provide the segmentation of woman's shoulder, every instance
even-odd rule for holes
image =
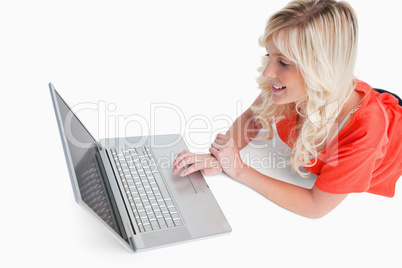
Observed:
[[[387,116],[383,114],[380,108],[376,107],[365,107],[365,109],[360,110],[359,114],[354,121],[350,129],[345,136],[355,144],[356,146],[368,148],[374,148],[378,147],[379,143],[378,141],[382,140],[386,132],[388,127],[388,123]]]
[[[386,136],[390,136],[389,128],[397,126],[402,127],[402,107],[398,105],[398,100],[390,94],[381,94],[377,92],[368,84],[359,80],[355,89],[365,93],[364,99],[358,112],[355,114],[356,118],[354,121],[352,129],[356,139],[364,139],[367,146],[373,148],[380,146],[379,141],[387,141]]]
[[[402,107],[399,104],[399,99],[391,94],[395,94],[373,87],[367,83],[361,80],[356,80],[356,84],[355,91],[360,93],[364,96],[362,102],[363,107],[367,105],[369,108],[373,109],[381,107],[389,108],[399,110],[397,111],[402,111]]]

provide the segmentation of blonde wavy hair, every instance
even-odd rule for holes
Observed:
[[[262,66],[258,69],[261,73],[257,80],[259,87],[262,91],[263,104],[252,107],[258,121],[268,132],[268,139],[273,139],[274,132],[272,124],[277,123],[285,117],[296,112],[304,119],[291,132],[289,138],[295,136],[296,130],[300,133],[294,142],[290,163],[292,168],[301,176],[307,178],[309,174],[301,171],[299,167],[310,167],[316,163],[318,154],[325,144],[330,130],[343,106],[351,95],[357,82],[353,76],[357,50],[358,25],[355,12],[347,2],[331,0],[297,0],[291,2],[281,10],[271,16],[266,26],[264,35],[259,38],[259,43],[262,47],[266,47],[268,41],[272,40],[283,55],[296,64],[305,81],[306,98],[296,103],[277,105],[271,100],[272,92],[270,82],[262,73],[268,63],[268,57],[263,57]],[[316,160],[313,164],[309,165],[312,159]],[[303,108],[304,114],[298,111]]]

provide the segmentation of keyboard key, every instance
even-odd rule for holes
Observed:
[[[167,208],[165,207],[161,207],[161,212],[165,214],[169,214],[169,212]]]
[[[144,157],[144,153],[142,149],[143,148],[136,148],[136,150],[138,157],[141,157],[139,158]]]
[[[153,193],[152,188],[149,186],[144,186],[144,188],[147,194],[149,193]]]
[[[157,220],[161,229],[164,229],[168,227],[164,219],[162,218],[157,218]]]
[[[171,215],[168,213],[163,213],[163,218],[167,221],[168,220],[172,220]]]
[[[142,218],[141,218],[141,220],[144,226],[151,224],[150,223],[147,217],[146,219]]]
[[[177,211],[175,207],[171,207],[167,209],[170,211],[168,212],[173,213],[177,213]]]
[[[148,178],[149,177],[153,177],[152,174],[151,169],[148,167],[144,166],[144,170]]]
[[[139,213],[136,211],[133,212],[136,219],[139,219],[140,217]]]
[[[173,221],[171,219],[167,219],[166,222],[167,226],[170,227],[174,227],[175,226]]]
[[[138,192],[140,195],[141,196],[146,196],[146,193],[144,189],[139,189]]]
[[[150,207],[145,207],[145,212],[148,214],[153,214],[153,209]]]
[[[179,226],[183,225],[183,221],[182,223],[181,219],[175,219],[177,220],[173,220],[176,226]]]
[[[144,225],[145,232],[150,231],[152,231],[152,228],[150,224],[146,224],[148,225]]]
[[[171,213],[171,216],[173,220],[180,219],[180,218],[178,213]]]
[[[166,208],[166,206],[163,200],[159,200],[161,201],[158,201],[158,204],[160,208]]]
[[[174,206],[174,205],[172,201],[173,200],[168,199],[168,200],[165,199],[166,206],[169,208],[175,207]]]
[[[138,213],[139,212],[144,212],[145,210],[145,208],[141,205],[143,204],[137,206]]]
[[[152,213],[153,214],[148,214],[148,217],[150,221],[156,221],[156,216]]]
[[[158,188],[154,189],[153,190],[154,194],[160,196],[161,196],[162,200],[163,199],[160,190],[159,192],[159,187],[155,186]]]
[[[153,229],[154,230],[159,230],[160,228],[158,223],[155,219],[155,221],[151,221],[151,225]]]

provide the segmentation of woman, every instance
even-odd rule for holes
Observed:
[[[271,16],[267,24],[264,35],[260,39],[260,43],[268,51],[261,68],[261,76],[257,79],[261,92],[251,107],[238,118],[225,135],[219,134],[210,149],[210,155],[196,155],[186,151],[180,153],[174,163],[174,174],[188,164],[189,166],[179,174],[183,176],[200,169],[207,175],[217,174],[223,171],[232,178],[251,187],[282,207],[304,216],[314,218],[322,217],[339,205],[349,193],[360,192],[367,192],[390,197],[394,195],[396,182],[402,174],[402,143],[398,137],[402,129],[402,107],[398,105],[398,99],[388,93],[380,94],[375,91],[367,84],[356,79],[353,74],[356,59],[358,27],[355,13],[349,4],[332,0],[300,0],[291,2],[284,8]],[[317,179],[312,189],[307,189],[276,180],[260,173],[243,163],[238,152],[254,138],[261,128],[267,129],[269,134],[268,139],[272,139],[275,132],[274,124],[279,136],[292,150],[290,163],[293,170],[305,178],[310,173],[317,175]],[[305,168],[309,173],[302,172],[301,167]]]

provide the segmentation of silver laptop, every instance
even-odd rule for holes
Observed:
[[[172,173],[172,164],[177,154],[186,149],[185,143],[180,135],[163,135],[106,139],[97,142],[51,84],[49,84],[50,91],[76,202],[99,221],[128,249],[133,252],[209,236],[231,232],[231,228],[201,173],[197,172],[185,178]]]

